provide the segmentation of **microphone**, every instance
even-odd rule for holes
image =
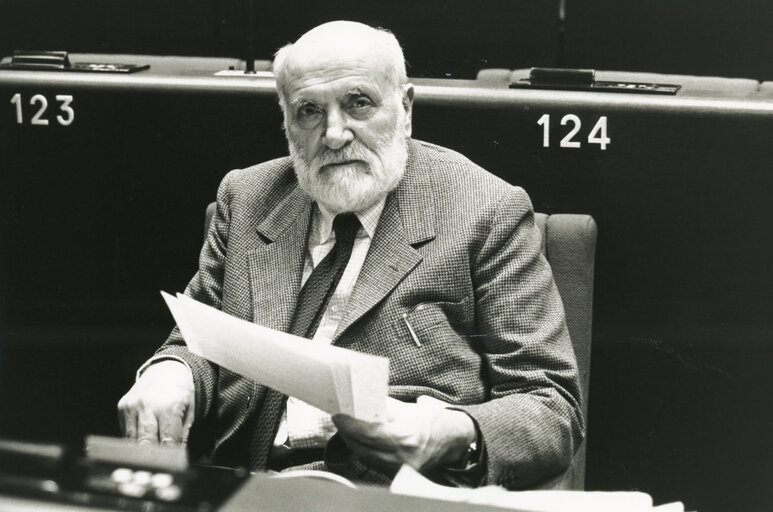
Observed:
[[[246,0],[247,19],[246,58],[245,57],[246,63],[245,74],[255,74],[254,39],[254,0]]]

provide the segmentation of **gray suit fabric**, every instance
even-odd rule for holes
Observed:
[[[390,361],[390,395],[407,402],[428,394],[470,414],[479,428],[486,446],[485,483],[521,489],[564,471],[585,434],[576,364],[565,321],[563,306],[548,264],[540,252],[541,242],[529,196],[520,188],[511,186],[449,149],[410,139],[405,177],[389,196],[343,320],[334,337],[334,345],[387,357]],[[281,158],[229,173],[219,186],[216,211],[200,256],[199,269],[184,293],[239,318],[284,331],[289,328],[299,291],[313,202],[298,186],[289,158]],[[177,328],[157,353],[180,356],[192,367],[196,392],[196,417],[191,442],[217,463],[262,469],[275,434],[255,428],[267,389],[188,352]],[[357,480],[388,482],[389,477],[371,478],[336,435],[329,444],[321,466]],[[402,316],[406,315],[422,344],[414,342]]]

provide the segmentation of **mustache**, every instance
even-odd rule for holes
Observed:
[[[320,167],[330,164],[336,164],[348,161],[359,160],[370,162],[374,156],[374,152],[355,142],[353,142],[341,148],[336,150],[325,148],[322,152],[313,158],[313,163]]]

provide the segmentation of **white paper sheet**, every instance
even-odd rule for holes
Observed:
[[[190,351],[221,366],[283,393],[300,399],[330,414],[343,413],[364,421],[376,421],[385,418],[388,387],[388,359],[320,343],[268,328],[239,319],[178,293],[177,297],[161,292],[173,316]]]
[[[533,512],[639,512],[652,511],[685,512],[682,504],[677,502],[666,506],[654,507],[652,499],[648,494],[641,492],[614,492],[552,491],[543,490],[533,491],[508,491],[501,487],[491,486],[473,489],[447,487],[432,482],[409,466],[403,465],[390,485],[390,491],[394,493],[435,499],[501,507]]]

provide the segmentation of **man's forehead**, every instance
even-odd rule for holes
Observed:
[[[363,90],[382,90],[391,82],[388,69],[383,59],[374,58],[368,55],[358,55],[351,53],[344,55],[318,54],[314,52],[299,55],[297,59],[288,60],[286,68],[286,75],[285,88],[291,94],[297,91],[322,86],[344,93],[358,89]]]
[[[377,100],[382,99],[387,92],[388,83],[380,81],[371,76],[353,75],[342,73],[334,78],[328,71],[324,76],[312,75],[305,75],[296,79],[290,78],[287,83],[286,90],[288,102],[292,104],[299,104],[305,101],[319,102],[330,101],[343,101],[365,95]]]

